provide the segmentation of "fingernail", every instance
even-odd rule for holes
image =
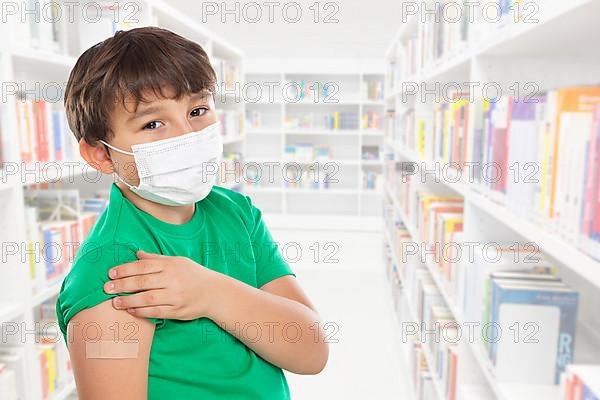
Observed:
[[[115,301],[115,306],[119,308],[122,306],[122,299],[118,297],[116,299],[115,297],[114,303]]]
[[[117,275],[117,271],[116,269],[112,269],[111,271],[110,269],[109,275],[111,278],[115,278]]]
[[[106,291],[111,292],[114,288],[114,283],[110,282],[106,285]]]

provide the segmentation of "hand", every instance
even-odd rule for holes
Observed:
[[[107,293],[137,293],[129,296],[120,296],[113,298],[113,307],[117,309],[125,309],[135,316],[155,318],[187,320],[191,320],[207,316],[210,312],[210,305],[215,299],[211,292],[215,286],[214,282],[222,275],[217,272],[203,266],[185,257],[166,256],[137,251],[138,260],[112,268],[109,272],[110,281],[105,284],[104,288]],[[115,286],[110,288],[111,283]]]

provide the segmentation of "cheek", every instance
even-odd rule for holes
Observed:
[[[213,111],[208,113],[202,118],[196,118],[192,120],[192,126],[195,132],[196,131],[201,130],[214,123],[218,120],[217,113]]]
[[[139,180],[135,163],[133,157],[129,156],[125,156],[117,158],[113,156],[113,160],[116,170],[120,177],[126,181],[131,184],[136,184]]]

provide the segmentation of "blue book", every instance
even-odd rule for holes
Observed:
[[[59,111],[52,111],[52,126],[54,141],[54,146],[55,160],[63,160],[63,147],[62,140],[64,136],[63,134],[63,130],[61,126],[61,115]]]
[[[59,260],[61,256],[60,251],[60,233],[50,228],[45,228],[43,231],[43,239],[44,241],[43,252],[46,269],[46,274],[47,280],[52,279],[56,273],[56,265]]]
[[[490,324],[489,338],[492,339],[501,333],[497,327],[497,320],[498,304],[499,300],[497,296],[499,292],[497,288],[501,284],[542,285],[547,285],[547,282],[551,282],[551,285],[564,287],[560,279],[546,271],[538,272],[532,269],[526,270],[503,270],[492,272],[486,286],[487,295],[486,298],[489,302],[489,314],[487,318],[483,318],[483,324]],[[496,361],[495,342],[490,339],[487,343],[489,356],[493,364]]]
[[[496,367],[496,374],[499,380],[517,383],[546,384],[559,384],[561,374],[573,359],[579,294],[560,282],[544,282],[495,280],[493,284],[493,303],[490,315],[490,322],[501,328],[502,338],[491,344],[491,355]]]
[[[597,396],[595,395],[587,384],[584,384],[583,386],[582,399],[585,400],[599,400]]]

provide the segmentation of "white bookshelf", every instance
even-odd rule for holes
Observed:
[[[373,81],[383,83],[384,76],[380,64],[360,70],[347,70],[329,67],[313,68],[298,64],[283,71],[270,68],[262,63],[254,63],[252,69],[248,68],[245,80],[249,88],[253,86],[260,87],[261,92],[248,90],[246,100],[247,136],[247,165],[258,166],[263,173],[259,184],[246,184],[246,190],[266,213],[286,215],[319,215],[326,214],[359,217],[379,217],[382,201],[382,192],[363,188],[363,173],[368,170],[381,175],[383,163],[381,156],[378,160],[362,160],[362,145],[379,146],[380,155],[383,150],[383,129],[362,129],[361,116],[369,110],[380,116],[380,126],[383,128],[385,101],[374,101],[363,95],[362,86],[364,82]],[[330,184],[328,188],[309,188],[286,185],[285,173],[293,182],[297,168],[306,171],[310,169],[333,173],[338,182]],[[286,86],[303,80],[310,86],[317,81],[323,84],[332,83],[339,89],[330,99],[307,97],[298,101],[290,92],[283,93]],[[329,146],[330,156],[323,159],[308,160],[288,158],[285,151],[287,145],[306,144]],[[355,114],[355,129],[327,129],[317,123],[318,116],[336,112]],[[291,118],[300,119],[315,115],[312,126],[304,128],[286,122]],[[258,126],[253,126],[252,113],[259,113],[261,122]],[[268,163],[274,163],[273,179],[268,179]],[[269,84],[274,88],[274,97],[269,99]],[[278,67],[285,63],[277,62]]]
[[[23,165],[20,160],[19,142],[15,107],[16,97],[9,94],[7,101],[0,104],[0,128],[6,169],[0,169],[0,239],[2,243],[26,244],[24,194],[26,188],[42,183],[53,183],[58,188],[78,188],[82,196],[89,197],[97,190],[107,189],[112,181],[112,177],[105,177],[97,183],[86,182],[86,177],[97,173],[80,159],[32,165]],[[43,85],[51,83],[66,84],[68,75],[78,56],[86,47],[78,41],[89,33],[85,22],[80,20],[60,26],[66,30],[66,45],[61,52],[52,51],[39,47],[22,45],[19,32],[29,28],[18,18],[7,18],[8,23],[0,25],[0,34],[7,45],[0,48],[0,75],[2,82],[15,83],[31,90],[36,84]],[[1,266],[0,278],[0,331],[4,331],[5,324],[16,323],[32,332],[35,322],[34,309],[45,301],[55,301],[64,276],[47,283],[45,287],[33,292],[29,274],[29,267],[18,253]],[[201,44],[213,62],[218,59],[234,65],[238,72],[237,79],[242,83],[244,72],[244,54],[236,47],[204,28],[181,11],[160,0],[145,0],[139,4],[138,23],[131,27],[150,25],[165,27]],[[21,400],[37,400],[42,398],[41,377],[34,338],[30,333],[26,341],[21,341],[18,335],[8,341],[9,345],[24,348],[27,375],[25,393],[19,393]],[[246,137],[243,122],[238,131],[224,137],[224,153],[237,152],[243,156],[246,151]],[[245,109],[243,102],[217,95],[217,110],[226,110],[238,113],[242,122]],[[56,388],[50,399],[57,400],[76,398],[75,385],[73,379]],[[240,187],[238,180],[231,182],[220,181],[221,186]],[[51,171],[61,171],[58,179]],[[24,175],[23,171],[34,171]],[[36,94],[43,98],[38,89]],[[58,102],[62,103],[62,95]]]
[[[397,51],[400,45],[417,36],[422,22],[419,14],[408,17],[393,40],[386,55],[387,62],[395,61],[397,65],[393,73],[397,85],[391,86],[391,70],[386,75],[386,95],[387,109],[399,112],[410,109],[416,111],[431,110],[433,101],[423,101],[416,96],[406,96],[402,83],[422,85],[446,84],[452,82],[497,82],[506,92],[511,83],[536,82],[542,91],[565,86],[599,84],[600,50],[590,42],[590,38],[599,36],[600,29],[594,18],[600,11],[600,3],[592,0],[578,0],[570,2],[539,2],[538,23],[506,23],[493,27],[485,34],[478,30],[484,23],[470,25],[469,39],[465,46],[411,74],[400,74],[398,66],[404,59]],[[540,222],[528,218],[519,210],[505,204],[496,194],[464,180],[455,181],[438,169],[435,173],[434,161],[420,159],[415,153],[390,141],[385,138],[386,155],[396,162],[414,162],[417,166],[417,187],[463,197],[465,202],[464,221],[465,241],[475,242],[513,239],[537,244],[541,252],[557,265],[559,277],[580,293],[574,363],[600,363],[600,320],[595,309],[600,293],[600,262],[591,257],[576,244],[566,239]],[[508,383],[498,381],[491,362],[477,341],[461,351],[460,357],[478,372],[474,374],[475,383],[489,388],[492,399],[515,400],[537,398],[560,400],[559,387]],[[425,265],[457,323],[462,326],[465,319],[434,264],[426,261]],[[386,187],[386,201],[394,208],[415,241],[421,243],[412,222],[404,216],[397,196]],[[403,318],[410,321],[416,321],[415,309],[409,298],[403,298],[408,308]],[[434,382],[439,400],[446,398],[438,383]],[[386,230],[384,236],[393,250],[393,242]],[[474,118],[471,114],[468,126],[472,129]],[[429,364],[433,356],[424,352]],[[458,385],[464,384],[459,376]]]

